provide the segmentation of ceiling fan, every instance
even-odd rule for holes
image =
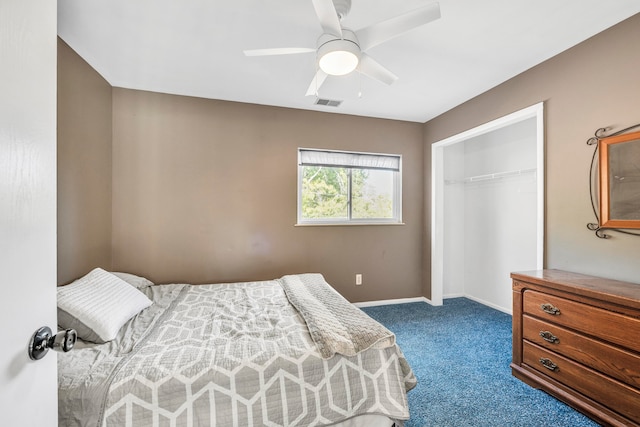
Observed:
[[[374,79],[389,85],[396,81],[398,77],[365,53],[369,49],[418,27],[440,18],[440,4],[436,2],[384,21],[369,26],[356,31],[343,28],[340,21],[348,14],[351,8],[351,0],[311,0],[323,30],[323,34],[318,39],[316,48],[304,47],[275,48],[248,50],[244,50],[245,56],[264,56],[294,54],[316,52],[318,69],[307,90],[306,96],[316,95],[319,89],[329,75],[339,76],[349,74],[355,70]]]

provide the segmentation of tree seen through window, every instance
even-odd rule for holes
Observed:
[[[393,171],[354,168],[319,166],[304,166],[302,180],[302,217],[306,219],[386,219],[393,218]]]

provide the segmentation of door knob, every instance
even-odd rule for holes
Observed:
[[[34,334],[31,339],[28,350],[29,356],[32,360],[40,360],[50,349],[61,352],[68,352],[73,348],[77,339],[77,332],[73,329],[68,329],[61,331],[54,335],[52,335],[52,330],[48,327],[45,326],[38,329]]]

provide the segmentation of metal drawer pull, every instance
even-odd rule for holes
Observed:
[[[539,334],[545,341],[556,344],[557,343],[560,341],[558,337],[554,336],[551,332],[547,331],[540,331]]]
[[[560,309],[559,309],[551,304],[547,303],[543,304],[540,305],[541,309],[545,312],[552,315],[560,315]]]
[[[547,358],[540,358],[539,360],[542,365],[546,368],[552,371],[556,372],[559,370],[558,365],[557,365]]]

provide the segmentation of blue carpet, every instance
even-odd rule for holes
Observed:
[[[413,303],[363,308],[366,313],[383,324],[396,334],[398,343],[402,349],[418,380],[418,385],[408,393],[411,418],[405,423],[406,427],[436,427],[491,426],[538,427],[543,426],[564,427],[576,427],[599,426],[593,421],[547,394],[531,387],[513,377],[509,366],[512,354],[511,316],[465,298],[446,299],[443,306],[433,307],[426,303]]]

